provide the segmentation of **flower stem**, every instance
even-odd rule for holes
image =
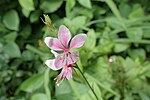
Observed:
[[[81,70],[76,63],[77,70],[78,69],[79,70],[82,76],[86,82],[93,93],[97,100],[99,100],[95,92],[94,91],[94,90],[91,86],[86,78]]]
[[[49,88],[49,77],[50,69],[48,67],[45,71],[44,78],[44,86],[46,94],[48,99],[46,100],[51,100],[51,94]]]

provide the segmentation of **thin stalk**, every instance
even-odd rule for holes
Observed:
[[[86,82],[93,93],[97,100],[99,100],[95,92],[91,86],[86,78],[81,70],[76,63],[77,70],[78,69],[79,70],[82,76]]]
[[[135,43],[146,44],[150,44],[150,40],[135,40],[131,39],[133,40],[129,39],[124,38],[120,39],[115,39],[114,42],[119,43]]]
[[[95,20],[91,21],[84,26],[89,26],[93,24],[104,22],[107,20],[105,19],[97,19],[99,20]]]
[[[26,48],[27,49],[37,54],[43,56],[47,54],[45,53],[44,53],[33,46],[31,45],[27,45]]]
[[[51,100],[51,94],[49,88],[49,75],[50,69],[48,67],[46,71],[45,69],[44,80],[44,86],[46,94],[48,99],[46,100]]]

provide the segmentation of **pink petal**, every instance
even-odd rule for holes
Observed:
[[[52,49],[53,50],[63,50],[63,47],[61,43],[57,38],[47,37],[46,37],[44,41],[48,47]]]
[[[51,50],[51,54],[52,52],[56,58],[59,54],[53,50]]]
[[[77,62],[77,61],[79,57],[79,53],[77,52],[70,52],[68,55],[68,61],[67,59],[68,63],[68,64],[72,64],[76,62]]]
[[[66,26],[62,25],[59,27],[58,36],[58,38],[65,47],[68,47],[68,44],[71,38],[71,35],[69,30]]]
[[[61,79],[64,73],[63,68],[61,72],[54,80],[56,80],[56,83],[60,84],[59,83],[59,82]]]
[[[69,68],[67,68],[67,72],[66,77],[69,81],[72,77],[72,70],[69,66]]]
[[[55,59],[51,59],[53,60],[46,60],[45,64],[50,68],[53,70],[60,70],[54,66],[56,65],[54,65]]]
[[[77,48],[81,47],[84,43],[87,36],[86,34],[79,34],[75,36],[74,36],[72,40],[71,39],[70,48]]]
[[[56,58],[55,63],[54,63],[57,69],[58,68],[59,69],[65,66],[66,62],[66,54],[64,52],[63,54],[59,54]]]

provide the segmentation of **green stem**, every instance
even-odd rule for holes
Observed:
[[[97,100],[99,100],[95,92],[91,86],[86,78],[81,70],[76,63],[77,70],[78,69],[79,70],[82,76],[86,82],[93,93]]]
[[[150,44],[150,40],[135,40],[131,39],[133,40],[129,39],[123,38],[122,39],[118,39],[114,40],[114,42],[119,43],[135,43],[146,44]]]
[[[35,53],[43,56],[46,55],[46,54],[39,50],[35,47],[31,45],[27,45],[26,48],[27,49]]]
[[[71,87],[78,99],[79,100],[81,100],[80,94],[79,93],[73,80],[70,80],[69,82]]]
[[[49,88],[48,84],[49,86],[49,75],[50,69],[48,67],[45,71],[44,78],[44,86],[46,94],[48,99],[46,100],[51,100],[51,94]]]
[[[93,24],[98,23],[105,22],[107,20],[105,19],[97,19],[99,20],[95,20],[91,21],[84,26],[89,26]]]

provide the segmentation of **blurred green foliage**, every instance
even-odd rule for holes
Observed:
[[[54,58],[50,51],[43,42],[44,37],[49,36],[56,36],[56,33],[51,31],[41,20],[40,17],[43,17],[43,14],[48,14],[57,29],[61,24],[65,24],[70,30],[73,35],[80,33],[87,33],[88,37],[84,46],[79,50],[80,54],[80,59],[78,63],[100,100],[150,100],[150,34],[150,5],[149,0],[77,0],[1,0],[0,3],[0,71],[0,100],[95,100],[94,96],[83,79],[78,77],[74,72],[73,75],[73,79],[69,81],[64,81],[59,87],[55,85],[55,81],[53,80],[59,72],[50,70],[43,62],[47,59]]]

